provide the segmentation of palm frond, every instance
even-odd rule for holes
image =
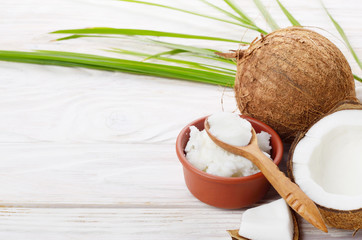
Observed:
[[[362,78],[361,78],[358,76],[354,74],[353,75],[354,79],[360,82],[362,82]]]
[[[115,38],[118,36],[102,35],[93,35],[79,34],[76,34],[72,35],[56,39],[54,40],[56,41],[60,41],[73,39],[89,37],[102,38]]]
[[[230,0],[224,0],[225,3],[232,9],[245,21],[250,24],[255,25],[255,24],[251,18],[247,16],[248,15],[244,13],[234,1]]]
[[[224,19],[219,18],[203,14],[195,12],[182,9],[170,6],[154,3],[136,0],[118,0],[121,1],[135,3],[142,4],[159,7],[168,9],[182,12],[198,16],[215,20],[231,24],[236,25],[253,30],[257,31],[259,30],[250,26],[239,22],[235,22]]]
[[[153,43],[159,46],[161,46],[172,49],[180,49],[197,54],[211,56],[215,56],[217,51],[216,49],[211,49],[203,48],[192,46],[180,44],[172,43],[161,41],[150,39],[145,40],[152,43]]]
[[[278,29],[280,28],[270,14],[260,0],[253,0],[255,4],[259,10],[270,27],[273,31]]]
[[[279,6],[283,12],[284,14],[288,19],[293,26],[301,26],[301,25],[292,15],[282,4],[279,0],[276,0]]]
[[[169,56],[173,56],[178,54],[187,52],[186,50],[180,49],[172,49],[174,50],[170,50],[162,52],[152,55],[147,56],[143,61],[149,60],[152,59],[157,59],[161,57],[166,55]]]
[[[115,28],[99,27],[94,28],[72,29],[54,31],[53,34],[79,34],[82,38],[86,33],[88,37],[89,36],[94,36],[92,35],[97,34],[96,36],[101,37],[99,36],[114,35],[137,36],[146,36],[165,37],[180,38],[191,39],[210,40],[217,41],[232,42],[237,43],[240,41],[236,40],[223,38],[206,36],[186,34],[177,33],[160,31],[149,30],[139,29],[125,29]],[[67,38],[63,38],[60,40],[70,39],[69,37]],[[70,37],[73,38],[75,37]]]
[[[338,23],[332,16],[327,9],[323,3],[322,4],[322,5],[327,14],[335,27],[344,41],[346,45],[349,50],[360,68],[361,70],[362,68],[362,63],[358,57],[356,53],[350,43],[344,31],[340,25]]]
[[[252,28],[257,31],[263,34],[267,34],[267,32],[256,26],[254,22],[252,22],[245,14],[243,17],[239,17],[217,6],[211,3],[206,0],[200,0],[203,2],[211,7],[212,7],[220,12],[221,12],[227,16],[228,16],[248,26],[248,28]],[[226,0],[229,2],[230,2],[230,0]],[[232,2],[231,4],[233,4]]]
[[[206,0],[199,0],[201,1],[207,5],[215,9],[229,17],[230,17],[236,20],[241,22],[245,22],[245,24],[250,24],[250,23],[239,17],[233,14],[232,13],[225,10],[211,3]]]
[[[121,54],[137,56],[143,58],[138,61],[87,54],[55,51],[38,51],[32,52],[10,51],[0,51],[0,60],[5,61],[29,63],[74,67],[80,67],[112,71],[117,71],[135,74],[172,78],[232,87],[234,82],[235,70],[236,64],[234,60],[222,58],[214,53],[218,50],[172,43],[166,41],[156,40],[151,37],[165,37],[187,39],[194,39],[247,44],[251,43],[226,38],[159,31],[140,29],[130,29],[101,27],[96,28],[72,29],[51,32],[55,34],[72,34],[56,40],[63,40],[87,37],[130,38],[134,40],[163,47],[169,49],[155,54],[144,53],[136,51],[117,49],[105,50]],[[138,0],[118,0],[120,1],[141,4],[173,10],[239,26],[266,34],[267,32],[259,28],[242,10],[233,0],[223,0],[235,13],[229,12],[213,4],[206,0],[200,0],[222,13],[233,20],[233,21],[175,7]],[[362,69],[362,64],[352,47],[346,35],[341,27],[334,19],[323,4],[323,6],[326,12],[349,49],[360,68]],[[272,30],[280,28],[260,0],[253,0],[259,10]],[[301,25],[283,5],[280,0],[276,0],[279,6],[292,25],[297,26]],[[180,54],[196,59],[196,61],[180,59]],[[220,63],[228,63],[227,67],[220,66]],[[361,78],[355,75],[355,79],[362,82]],[[159,61],[157,62],[148,62],[152,59]]]
[[[229,75],[208,71],[190,68],[168,65],[144,62],[106,57],[96,55],[76,53],[55,51],[40,51],[32,52],[10,51],[0,51],[0,60],[4,61],[50,65],[73,67],[80,67],[103,70],[124,72],[128,73],[177,79],[227,86],[233,87],[234,77]]]
[[[106,51],[129,55],[142,57],[143,58],[143,62],[147,61],[151,59],[161,60],[162,61],[175,63],[197,69],[208,70],[206,71],[216,72],[232,76],[235,76],[236,72],[236,71],[230,68],[226,68],[215,65],[212,65],[198,62],[183,60],[166,57],[162,57],[162,55],[172,52],[174,52],[174,50],[165,52],[162,52],[158,54],[153,54],[155,55],[143,53],[136,51],[132,51],[121,49],[115,48],[117,49],[108,50]],[[181,53],[186,51],[181,51],[183,52],[178,52]]]

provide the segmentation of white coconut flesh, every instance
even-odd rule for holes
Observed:
[[[341,110],[325,117],[312,126],[309,130],[296,146],[293,155],[293,170],[294,180],[307,195],[314,201],[321,206],[328,208],[340,210],[353,210],[362,208],[362,110]]]
[[[244,157],[230,153],[215,144],[209,137],[205,130],[200,131],[194,126],[190,126],[190,137],[185,149],[187,160],[196,167],[201,170],[211,174],[223,177],[239,177],[248,176],[259,172],[259,170],[254,164]],[[252,135],[251,131],[252,127],[251,123],[241,117],[237,114],[228,112],[220,112],[212,115],[207,119],[210,126],[210,132],[223,141],[236,146],[244,146],[249,144]],[[262,131],[256,134],[258,141],[259,148],[263,151],[266,156],[270,158],[271,147],[270,142],[271,135],[266,132]]]
[[[258,240],[293,240],[294,229],[292,216],[289,208],[284,199],[280,199],[270,203],[246,210],[243,214],[242,217],[239,231],[239,235],[249,239]]]
[[[250,122],[242,118],[237,114],[229,112],[219,112],[212,115],[208,118],[209,128],[210,126],[210,131],[214,136],[227,143],[232,145],[239,146],[244,146],[248,145],[252,136],[251,129],[252,131],[252,126]]]

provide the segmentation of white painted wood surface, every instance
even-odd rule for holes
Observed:
[[[173,80],[83,69],[75,69],[0,62],[0,239],[176,239],[229,239],[225,229],[237,228],[243,210],[224,210],[211,207],[199,202],[188,191],[184,183],[181,165],[178,161],[174,149],[176,136],[183,126],[196,118],[221,110],[232,111],[236,109],[232,90],[219,87]],[[45,49],[72,51],[111,55],[100,50],[108,47],[141,48],[128,39],[79,39],[61,42],[50,41],[58,37],[46,33],[59,29],[101,26],[125,28],[140,28],[238,38],[249,40],[255,37],[249,30],[245,34],[235,27],[213,21],[150,7],[143,7],[111,0],[15,0],[0,0],[0,49],[24,50]],[[338,34],[323,11],[318,1],[294,1],[283,1],[286,7],[305,25],[322,27],[328,32],[319,30],[336,43],[346,55],[355,73],[361,75],[361,71],[341,41],[337,39]],[[348,0],[325,0],[325,4],[345,30],[358,55],[362,58],[362,5],[360,1]],[[302,220],[301,229],[304,239],[352,239],[352,232],[333,229],[327,234],[321,233]],[[217,13],[205,7],[198,1],[179,1],[157,1],[204,12]],[[264,1],[282,27],[289,25],[275,1]],[[235,44],[195,41],[191,39],[188,43],[199,46],[210,46],[223,50],[238,48]],[[247,13],[265,26],[252,1],[239,1]],[[275,191],[270,191],[261,203],[277,198]],[[362,239],[362,233],[358,232],[354,239]],[[141,47],[145,52],[151,47],[146,45]]]

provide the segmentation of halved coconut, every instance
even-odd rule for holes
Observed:
[[[263,239],[268,240],[280,240],[284,239],[293,240],[299,240],[299,231],[297,222],[294,214],[286,203],[284,199],[280,199],[275,201],[253,208],[248,209],[243,213],[241,221],[240,229],[236,230],[228,230],[229,235],[231,236],[233,240],[246,240],[250,239],[261,240]]]
[[[357,103],[343,103],[338,106],[327,115],[314,124],[304,133],[295,139],[290,150],[288,164],[289,175],[300,187],[317,205],[327,224],[333,227],[337,228],[357,230],[362,227],[362,110],[362,105]]]

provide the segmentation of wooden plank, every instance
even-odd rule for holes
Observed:
[[[223,109],[232,111],[236,109],[232,90],[207,85],[155,78],[89,70],[7,63],[0,62],[0,150],[1,154],[0,193],[0,239],[194,239],[227,239],[226,229],[237,228],[242,210],[232,211],[212,208],[196,200],[188,191],[183,181],[182,170],[174,151],[174,141],[181,128],[187,123],[199,117]],[[46,34],[51,31],[64,28],[79,28],[97,26],[143,28],[220,36],[246,40],[251,40],[257,36],[249,30],[245,32],[236,27],[192,17],[166,11],[152,11],[116,1],[80,0],[57,0],[45,2],[41,0],[17,1],[0,0],[0,32],[4,33],[0,40],[1,49],[47,49],[83,52],[114,56],[98,49],[120,47],[148,51],[149,46],[136,46],[130,40],[108,39],[80,39],[64,42],[51,42],[58,36]],[[346,55],[354,72],[361,75],[359,69],[341,41],[318,1],[286,1],[282,3],[305,25],[321,27],[326,30],[315,29],[328,37],[339,46]],[[361,31],[361,17],[362,5],[354,0],[325,0],[326,5],[345,30],[358,54],[362,56]],[[331,229],[329,234],[320,233],[302,220],[303,239],[352,239],[350,231]],[[204,8],[199,1],[166,1],[161,2],[191,9],[198,9],[220,16],[215,10]],[[188,44],[225,50],[238,48],[238,44],[193,41]],[[281,26],[289,25],[274,1],[264,1]],[[243,7],[261,26],[265,26],[252,1],[243,1]],[[270,201],[278,196],[271,190],[265,199],[258,204]],[[354,239],[362,239],[361,231]]]
[[[41,66],[0,62],[1,81],[0,122],[0,142],[10,143],[27,142],[83,142],[144,143],[151,143],[164,142],[173,143],[179,131],[189,122],[216,111],[226,110],[233,111],[236,107],[233,90],[204,84],[191,84],[183,81],[160,79],[148,77],[131,76],[127,74],[63,68],[59,67]]]
[[[6,144],[2,143],[0,147],[0,152],[2,153],[0,179],[0,205],[28,207],[35,206],[41,207],[88,206],[136,207],[145,205],[150,206],[200,207],[204,205],[194,198],[187,189],[184,182],[182,167],[176,156],[174,144],[116,144],[104,143],[90,144],[30,143]],[[266,197],[266,201],[275,198],[276,194],[272,192]],[[281,169],[285,170],[286,158],[280,165]]]
[[[0,197],[2,205],[32,206],[41,204],[41,206],[55,206],[68,205],[75,206],[98,205],[121,205],[130,206],[144,204],[189,205],[200,205],[187,191],[184,183],[181,166],[176,156],[173,144],[68,144],[60,145],[41,143],[35,144],[0,144],[2,172],[0,174]]]
[[[191,209],[165,208],[135,208],[131,209],[125,208],[108,209],[67,208],[57,208],[53,209],[41,208],[0,208],[0,238],[9,240],[16,239],[90,239],[127,239],[131,240],[156,239],[180,239],[189,240],[200,239],[223,240],[228,239],[228,235],[225,230],[229,229],[238,228],[240,223],[241,211],[228,211],[212,208]],[[316,240],[329,239],[353,239],[351,236],[352,232],[332,229],[327,235],[315,229],[309,224],[302,223],[302,229],[304,230],[303,239],[312,239]],[[359,232],[354,239],[362,238],[362,232]]]

